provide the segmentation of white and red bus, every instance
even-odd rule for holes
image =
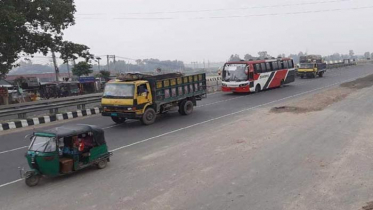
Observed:
[[[272,58],[274,59],[258,60],[243,61],[229,62],[225,63],[222,74],[222,92],[234,92],[240,93],[259,92],[263,90],[278,87],[295,81],[295,76],[296,74],[293,60],[289,58],[280,58],[276,59]]]

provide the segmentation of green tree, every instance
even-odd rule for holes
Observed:
[[[51,50],[57,52],[61,51],[64,57],[71,57],[70,50],[76,53],[83,48],[86,53],[89,48],[83,45],[76,45],[72,43],[68,44],[62,41],[62,31],[75,23],[74,15],[76,11],[74,3],[74,0],[0,0],[0,77],[6,75],[10,69],[16,66],[14,63],[18,60],[21,54],[28,55],[32,55],[36,53],[41,53],[45,55]],[[69,50],[65,49],[69,46]]]
[[[65,65],[70,60],[75,60],[79,57],[84,57],[87,63],[89,60],[94,58],[94,56],[88,52],[89,48],[87,46],[79,44],[77,44],[67,41],[63,41],[62,43],[61,41],[58,51],[61,53],[60,58],[64,61]]]
[[[82,62],[84,61],[80,62],[73,67],[72,70],[73,75],[79,76],[79,77],[83,75],[87,75],[87,76],[93,72],[92,67],[92,65],[87,62]]]
[[[100,73],[102,77],[103,78],[107,80],[108,79],[109,79],[111,74],[110,71],[102,70],[101,69]]]
[[[102,78],[106,80],[109,80],[110,79],[110,75],[111,75],[110,71],[105,70],[101,70],[100,73],[96,74],[95,77],[98,78]]]

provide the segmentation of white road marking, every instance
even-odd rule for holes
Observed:
[[[248,96],[250,95],[246,95],[242,96],[236,97],[233,98],[219,101],[207,104],[196,106],[196,108],[207,106],[208,106],[220,103],[225,102],[232,100],[233,100],[244,97]]]
[[[0,188],[4,187],[11,184],[24,180],[22,179],[18,179],[13,181],[0,185]]]
[[[161,137],[174,133],[191,128],[204,124],[214,121],[240,113],[247,111],[248,111],[261,107],[271,104],[279,102],[285,100],[303,95],[334,86],[345,82],[351,81],[355,80],[353,79],[343,81],[339,82],[326,86],[321,87],[304,92],[293,95],[269,102],[252,107],[238,111],[208,120],[198,123],[194,124],[178,129],[158,135],[127,145],[116,148],[110,151],[113,152],[127,148],[142,143]],[[24,179],[20,179],[0,185],[0,188],[4,187],[11,184],[12,184],[20,181]],[[120,125],[115,125],[111,127],[119,126]],[[362,77],[355,77],[357,78],[354,79],[361,78]],[[0,153],[4,153],[7,151],[4,151]],[[367,76],[371,74],[367,74],[366,76]]]
[[[14,149],[3,151],[0,152],[0,154],[8,153],[9,152],[15,151],[29,147],[27,146],[22,146],[24,147],[19,147]]]

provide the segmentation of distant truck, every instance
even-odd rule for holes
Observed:
[[[149,125],[155,123],[156,115],[164,113],[177,106],[178,110],[181,115],[190,115],[193,111],[193,107],[196,106],[198,100],[202,100],[206,95],[206,74],[198,74],[186,76],[178,73],[169,73],[171,74],[155,75],[131,74],[127,74],[116,79],[106,83],[101,103],[103,109],[102,116],[110,116],[115,123],[123,123],[127,119],[138,119],[145,125]]]
[[[323,56],[317,55],[309,55],[305,56],[301,56],[300,58],[300,62],[297,74],[302,78],[307,77],[314,78],[318,75],[319,77],[323,77],[324,73],[326,72],[326,68],[327,66],[322,57]]]

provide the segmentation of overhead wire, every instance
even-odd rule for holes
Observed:
[[[295,3],[283,4],[279,4],[263,6],[240,7],[236,8],[228,8],[212,9],[190,10],[167,11],[145,12],[138,12],[120,13],[118,14],[125,15],[143,15],[162,14],[172,14],[189,13],[193,13],[214,12],[227,11],[238,10],[259,9],[271,8],[286,7],[298,6],[315,5],[319,4],[338,3],[342,2],[357,1],[355,0],[327,0],[325,1],[309,2]],[[105,15],[105,13],[84,13],[80,14],[76,14],[77,16],[81,15],[82,16],[94,16]]]
[[[235,18],[239,18],[258,17],[269,16],[290,15],[297,15],[301,14],[320,13],[329,12],[346,11],[355,10],[372,9],[373,7],[373,6],[366,6],[364,7],[344,8],[333,9],[317,10],[305,11],[297,12],[277,13],[256,14],[250,15],[239,15],[219,16],[199,17],[182,18],[180,17],[175,18],[175,17],[155,18],[129,17],[117,18],[113,18],[115,19],[122,20],[120,19],[129,20],[167,20],[188,19],[214,19]]]

